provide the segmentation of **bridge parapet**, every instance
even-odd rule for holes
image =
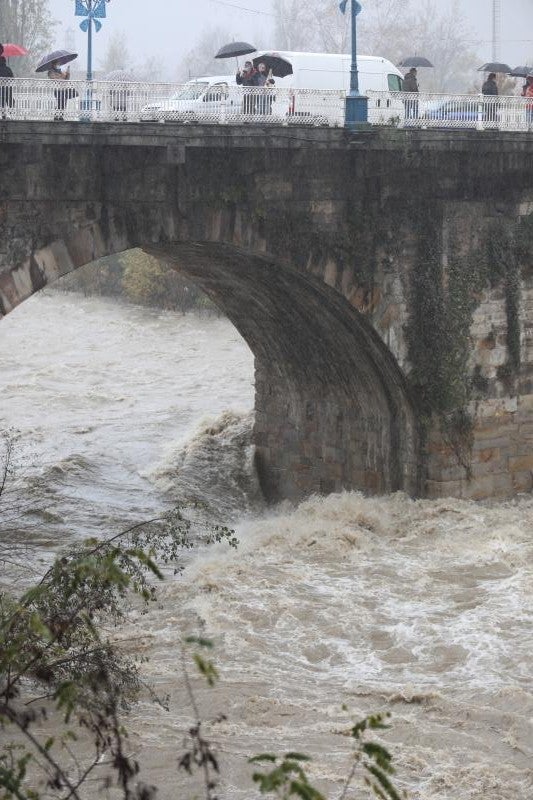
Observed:
[[[121,124],[144,122],[169,123],[173,126],[199,123],[226,126],[248,124],[270,126],[344,127],[346,91],[274,87],[266,88],[237,86],[233,81],[221,76],[220,83],[210,86],[199,79],[196,85],[127,81],[52,81],[48,79],[0,79],[0,111],[3,118],[9,120],[67,120],[73,122],[117,122]],[[533,123],[533,107],[530,99],[517,96],[496,96],[370,91],[368,95],[368,122],[370,126],[393,126],[402,128],[495,130],[525,132],[531,130]]]
[[[105,255],[141,245],[195,280],[225,311],[253,350],[256,360],[256,449],[264,490],[274,499],[354,487],[376,492],[398,489],[429,496],[500,497],[532,489],[533,457],[533,139],[528,134],[383,130],[352,135],[343,130],[271,127],[251,136],[249,127],[194,126],[170,130],[166,125],[0,123],[3,146],[0,158],[0,302],[3,313],[62,274]]]

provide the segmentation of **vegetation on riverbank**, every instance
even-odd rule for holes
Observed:
[[[172,267],[145,253],[139,249],[134,249],[110,256],[84,266],[64,277],[56,284],[61,290],[80,292],[87,296],[102,296],[120,298],[132,303],[148,307],[184,312],[191,311],[204,311],[212,313],[220,313],[217,308],[204,293],[193,284],[187,281]]]
[[[142,691],[150,688],[143,683],[141,665],[123,652],[111,632],[112,625],[126,620],[132,604],[137,609],[157,601],[156,581],[164,579],[158,562],[180,571],[183,552],[199,542],[225,542],[232,548],[238,547],[233,531],[223,526],[195,523],[182,507],[167,515],[135,526],[108,539],[91,539],[61,554],[38,581],[18,595],[0,591],[0,729],[3,735],[0,747],[0,800],[78,800],[110,790],[123,800],[154,800],[158,788],[147,781],[128,743],[127,712]],[[220,800],[219,776],[223,766],[212,743],[206,738],[190,675],[192,663],[211,687],[215,684],[219,673],[207,654],[213,645],[207,638],[189,637],[182,644],[182,678],[190,704],[192,721],[177,759],[177,767],[196,778],[195,797]],[[345,800],[354,783],[365,784],[370,792],[383,800],[401,800],[392,782],[391,755],[380,742],[368,739],[368,732],[387,728],[385,715],[366,716],[345,732],[353,744],[339,800]],[[311,784],[304,766],[310,759],[304,754],[289,752],[282,755],[263,753],[250,758],[258,791],[286,800],[294,796],[308,800],[324,800],[323,794]],[[5,454],[0,453],[0,513],[11,500],[8,489],[12,460],[12,438],[5,437]],[[0,560],[5,566],[17,559],[5,543],[0,551]],[[167,701],[152,694],[153,699],[164,707]],[[52,732],[46,723],[52,717]]]

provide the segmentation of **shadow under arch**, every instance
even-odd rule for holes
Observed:
[[[229,318],[251,348],[255,358],[255,418],[254,437],[258,474],[267,500],[299,499],[313,492],[327,493],[344,489],[359,489],[373,494],[402,490],[414,496],[420,492],[419,455],[420,439],[414,406],[404,377],[393,356],[366,319],[342,295],[315,277],[230,244],[210,242],[176,242],[157,246],[141,245],[146,252],[164,260],[202,289]]]

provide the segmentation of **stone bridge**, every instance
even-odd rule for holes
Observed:
[[[376,129],[351,134],[345,130],[296,127],[236,127],[9,122],[0,124],[0,317],[38,290],[84,264],[138,246],[168,262],[203,289],[231,320],[255,354],[255,438],[257,468],[266,497],[273,500],[355,488],[374,493],[403,490],[415,496],[504,497],[533,489],[533,135],[515,133]]]

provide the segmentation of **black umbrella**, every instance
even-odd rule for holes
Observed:
[[[256,51],[257,48],[250,44],[245,42],[232,42],[221,47],[213,58],[220,59],[231,58],[249,54]]]
[[[426,58],[418,56],[411,56],[405,58],[399,62],[399,66],[404,67],[433,67],[434,65]]]
[[[253,63],[256,68],[259,63],[264,63],[268,71],[271,71],[273,76],[281,78],[294,73],[293,72],[292,64],[286,59],[276,54],[267,54],[265,55],[257,56],[253,59]]]
[[[533,73],[533,66],[518,66],[509,72],[510,77],[520,77],[524,78],[528,75]]]
[[[478,68],[478,71],[500,73],[509,73],[511,70],[510,66],[504,63],[496,62],[489,62]]]
[[[45,72],[49,70],[53,63],[57,63],[60,65],[66,64],[77,58],[78,54],[71,51],[63,50],[57,50],[50,53],[42,59],[37,66],[35,72]]]

